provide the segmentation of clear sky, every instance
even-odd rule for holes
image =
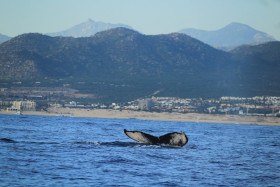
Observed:
[[[80,23],[87,21],[89,18],[95,21],[100,21],[108,23],[120,23],[130,25],[135,29],[145,34],[159,34],[175,32],[185,28],[194,28],[206,30],[217,30],[232,22],[240,22],[267,33],[273,36],[280,41],[280,0],[0,0],[0,33],[13,37],[25,33],[33,32],[46,33],[62,31]]]

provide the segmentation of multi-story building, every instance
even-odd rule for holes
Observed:
[[[8,111],[35,111],[36,109],[36,102],[30,101],[15,101],[11,102],[12,104],[12,106],[7,108]]]
[[[21,110],[24,111],[35,111],[36,109],[36,102],[30,101],[21,101]]]

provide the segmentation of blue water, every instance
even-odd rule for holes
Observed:
[[[110,119],[32,116],[0,115],[0,186],[255,186],[280,186],[280,126],[269,126],[222,124],[179,122],[165,122],[129,119]],[[189,137],[189,143],[181,148],[175,148],[140,144],[128,138],[123,132],[125,128],[129,130],[138,130],[158,136],[175,131],[184,131]]]

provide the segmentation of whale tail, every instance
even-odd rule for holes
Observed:
[[[125,129],[124,128],[124,133],[130,138],[140,143],[155,144],[159,144],[159,138],[142,132],[138,131],[128,131]]]
[[[179,146],[181,147],[188,143],[188,138],[185,134],[184,132],[180,133],[177,132],[169,133],[159,137],[151,136],[153,135],[148,134],[138,131],[128,131],[125,129],[124,128],[124,133],[130,138],[140,143],[153,144],[161,144],[175,146]]]

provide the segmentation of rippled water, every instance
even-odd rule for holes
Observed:
[[[0,186],[152,186],[276,186],[280,186],[280,126],[273,126],[242,125],[175,122],[164,122],[129,119],[125,120],[85,118],[59,117],[0,115]],[[128,130],[138,130],[159,136],[169,132],[183,131],[189,136],[189,143],[182,148],[176,148],[139,144],[128,138],[123,132],[124,127]]]

